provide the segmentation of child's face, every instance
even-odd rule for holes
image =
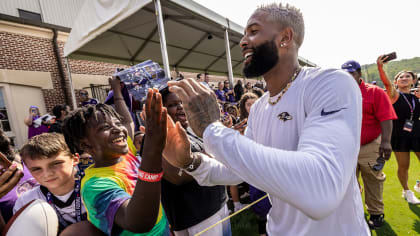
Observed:
[[[70,156],[64,152],[60,152],[57,156],[49,158],[31,160],[29,157],[24,160],[27,167],[31,173],[34,178],[43,186],[49,189],[49,191],[55,194],[61,195],[69,192],[71,188],[74,188],[74,166],[78,164],[79,160],[78,156]]]
[[[116,159],[128,153],[128,146],[127,141],[128,131],[118,118],[114,117],[104,116],[101,112],[97,112],[98,121],[92,118],[88,121],[87,138],[83,141],[88,148],[87,152],[91,154],[94,159],[97,166],[106,166],[115,164]]]

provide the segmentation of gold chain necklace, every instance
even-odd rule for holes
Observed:
[[[277,101],[270,101],[270,97],[268,98],[268,102],[270,105],[274,105],[278,103],[282,97],[287,91],[290,87],[292,83],[297,77],[301,69],[301,67],[299,66],[294,73],[291,79],[285,87],[286,88],[283,88],[278,97],[276,100]]]

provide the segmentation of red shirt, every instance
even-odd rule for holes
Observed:
[[[361,91],[363,104],[363,116],[362,120],[361,141],[361,145],[363,145],[371,142],[378,137],[381,133],[381,127],[380,122],[388,120],[393,120],[397,119],[397,117],[389,98],[383,89],[375,85],[364,83],[362,79],[359,86]]]

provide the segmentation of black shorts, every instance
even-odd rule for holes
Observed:
[[[409,152],[411,151],[416,152],[420,152],[420,138],[414,137],[392,137],[391,141],[392,149],[395,152]]]

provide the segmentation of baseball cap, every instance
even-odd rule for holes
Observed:
[[[351,73],[351,72],[355,72],[356,70],[361,69],[361,67],[359,63],[353,60],[351,60],[346,62],[340,67],[344,70]]]

